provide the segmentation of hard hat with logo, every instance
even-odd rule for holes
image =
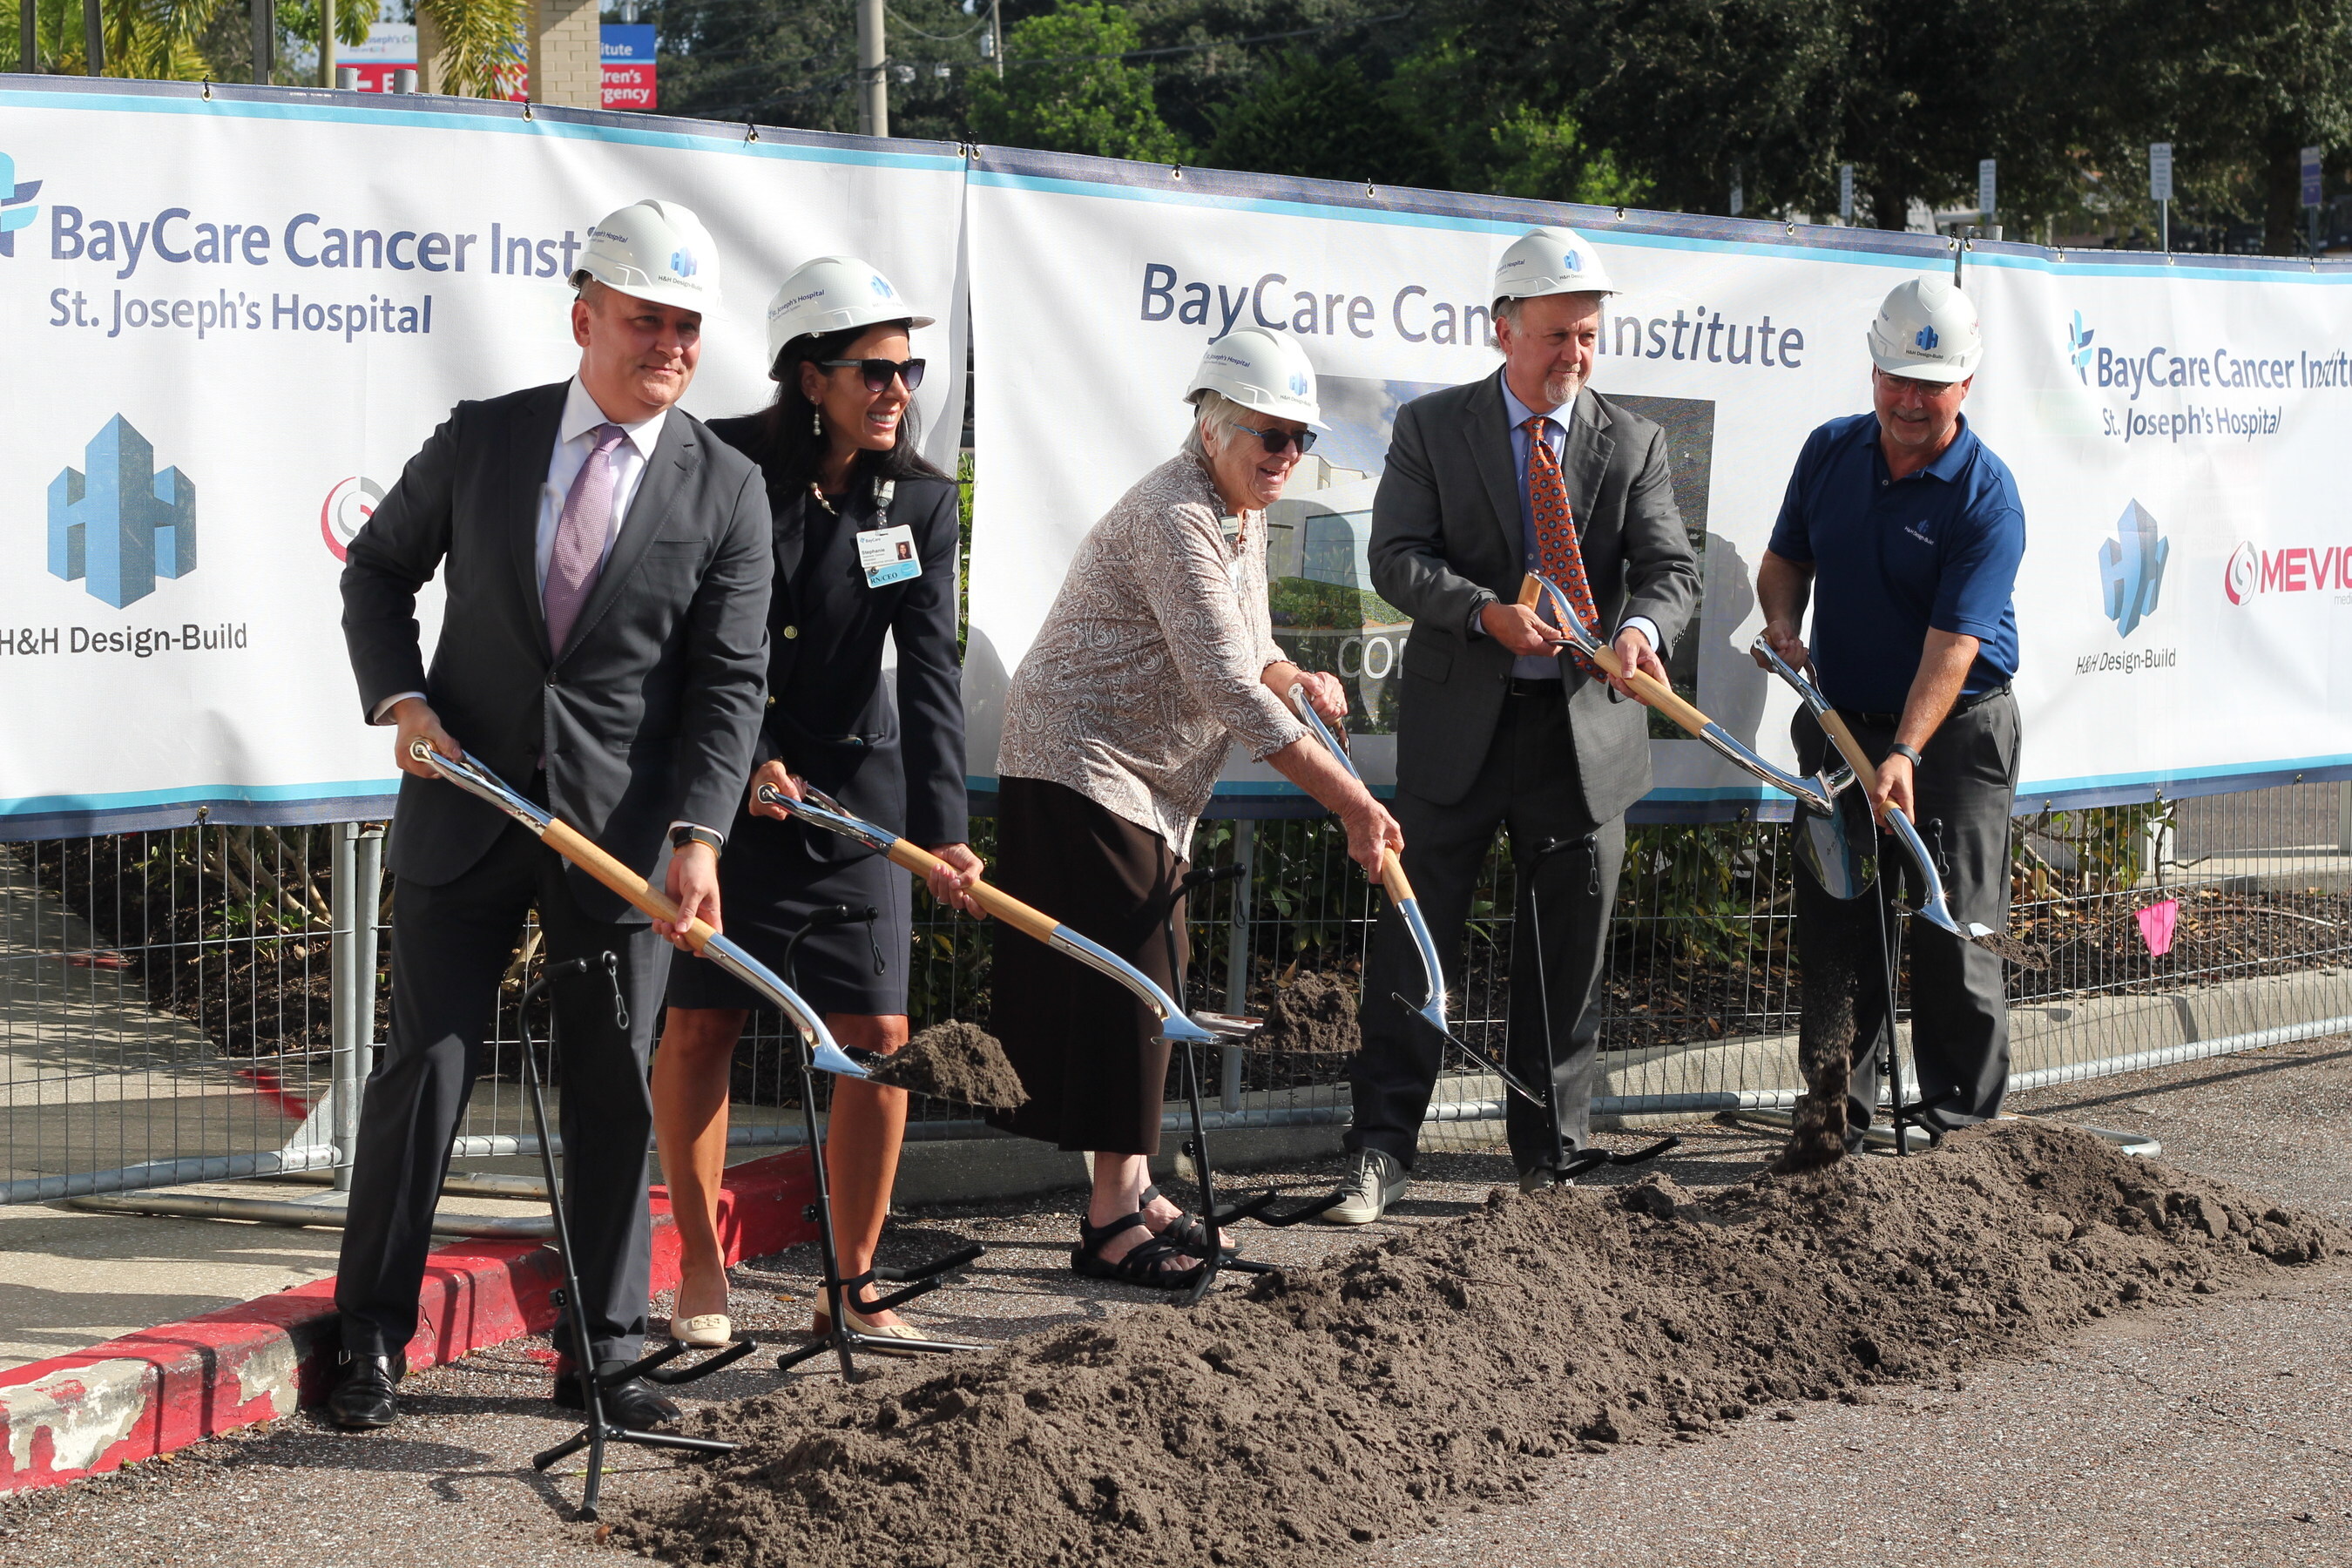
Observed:
[[[718,249],[698,216],[677,203],[647,199],[621,208],[590,226],[588,242],[570,279],[576,287],[583,278],[592,278],[619,291],[656,303],[698,311],[715,310],[721,292]]]
[[[1974,374],[1984,348],[1976,308],[1962,291],[1942,277],[1927,277],[1901,283],[1885,299],[1867,334],[1868,349],[1876,366],[1887,374],[1924,381],[1955,384]]]
[[[1606,272],[1601,258],[1588,241],[1572,230],[1556,226],[1535,228],[1512,243],[1503,254],[1494,275],[1493,299],[1524,299],[1548,295],[1580,293],[1612,294],[1618,291]]]
[[[934,324],[936,318],[916,313],[886,277],[869,264],[854,257],[824,256],[809,260],[793,270],[772,297],[767,311],[767,344],[772,368],[786,345],[799,337],[903,321],[915,329]]]
[[[1245,407],[1279,417],[1297,419],[1321,429],[1315,371],[1303,348],[1289,335],[1253,327],[1234,331],[1208,345],[1184,396],[1190,402],[1203,391],[1214,391]]]

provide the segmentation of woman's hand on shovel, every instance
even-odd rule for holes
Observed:
[[[986,910],[972,899],[968,889],[982,877],[986,864],[963,843],[930,847],[929,852],[940,862],[925,871],[925,882],[932,897],[955,910],[979,918],[986,918]]]
[[[1365,789],[1358,799],[1341,809],[1339,814],[1347,834],[1349,857],[1360,866],[1376,883],[1382,878],[1387,852],[1402,850],[1404,842],[1401,828],[1391,815]]]

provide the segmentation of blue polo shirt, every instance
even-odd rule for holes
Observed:
[[[1931,629],[1976,637],[1981,646],[1962,692],[1965,698],[1995,689],[2011,679],[2020,661],[2012,589],[2025,545],[2025,522],[2012,473],[1962,421],[1958,437],[1934,462],[1898,483],[1889,479],[1874,413],[1830,421],[1811,434],[1797,461],[1769,545],[1774,555],[1814,566],[1810,648],[1823,692],[1837,705],[1860,711],[1898,714],[1904,707]]]

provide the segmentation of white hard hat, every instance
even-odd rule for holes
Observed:
[[[915,313],[887,278],[869,264],[854,257],[821,256],[793,269],[772,298],[767,310],[767,346],[772,370],[785,346],[798,337],[902,321],[918,329],[934,324],[936,318]]]
[[[720,297],[719,255],[709,233],[697,216],[678,204],[648,199],[623,207],[593,225],[571,280],[575,286],[586,276],[635,298],[698,311],[714,311]]]
[[[1573,230],[1557,226],[1532,229],[1507,247],[1496,268],[1492,294],[1493,299],[1523,299],[1549,295],[1580,293],[1612,294],[1618,291],[1607,274],[1600,257],[1591,245]]]
[[[1303,348],[1288,335],[1253,327],[1236,331],[1213,342],[1206,350],[1184,395],[1190,402],[1204,390],[1214,391],[1245,407],[1276,416],[1300,420],[1318,428],[1324,428],[1318,402],[1316,373]]]
[[[1961,290],[1942,277],[1926,277],[1901,283],[1886,297],[1867,334],[1868,348],[1877,368],[1889,374],[1924,381],[1955,383],[1972,375],[1981,357],[1983,346],[1976,308]]]

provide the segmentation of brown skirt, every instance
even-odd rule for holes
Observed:
[[[1068,1150],[1149,1155],[1158,1152],[1169,1053],[1153,1014],[1117,981],[1001,925],[994,937],[992,1026],[1030,1098],[1020,1110],[991,1116],[997,1126]],[[1007,776],[1000,784],[997,854],[990,877],[999,887],[1134,964],[1173,994],[1166,931],[1171,897],[1188,867],[1159,837],[1061,784]],[[1178,963],[1186,961],[1181,903],[1177,908]]]

